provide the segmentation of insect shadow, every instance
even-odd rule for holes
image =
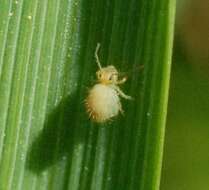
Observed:
[[[73,147],[76,143],[82,143],[84,140],[84,135],[88,127],[81,127],[80,136],[73,137],[75,127],[76,123],[76,113],[79,106],[76,106],[77,101],[76,100],[76,95],[72,95],[74,96],[69,96],[63,99],[59,104],[52,112],[47,115],[44,125],[43,129],[38,136],[32,143],[32,144],[29,148],[27,155],[27,160],[26,167],[31,171],[36,173],[40,173],[59,161],[65,157],[70,159]]]

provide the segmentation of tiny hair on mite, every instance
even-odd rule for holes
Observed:
[[[109,65],[105,67],[102,67],[102,65],[99,59],[98,52],[100,48],[100,43],[97,43],[97,45],[95,51],[95,57],[98,68],[97,73],[96,71],[97,80],[97,84],[96,84],[89,90],[87,98],[85,100],[85,107],[90,119],[95,122],[99,123],[103,123],[110,120],[115,117],[120,113],[122,114],[124,113],[120,99],[120,97],[131,101],[132,97],[127,95],[120,89],[119,85],[120,85],[126,82],[127,78],[125,77],[119,79],[119,73],[116,68],[112,65]]]

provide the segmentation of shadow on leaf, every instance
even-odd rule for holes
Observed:
[[[62,100],[59,104],[47,117],[43,129],[38,136],[33,142],[29,149],[27,156],[27,168],[35,173],[39,173],[43,171],[60,160],[66,157],[70,158],[72,154],[72,150],[74,145],[78,143],[82,143],[84,140],[84,134],[87,128],[81,127],[81,135],[74,137],[74,131],[76,124],[76,114],[78,107],[76,108],[77,101],[75,96],[70,96]]]

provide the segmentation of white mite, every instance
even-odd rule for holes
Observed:
[[[123,111],[120,100],[119,96],[126,99],[132,99],[131,97],[123,93],[120,89],[118,85],[123,83],[126,82],[126,77],[125,77],[120,80],[118,78],[118,74],[119,74],[117,70],[114,66],[111,65],[106,67],[102,67],[99,60],[98,56],[98,52],[100,45],[98,42],[96,49],[95,54],[96,61],[98,65],[99,69],[96,73],[98,81],[98,84],[94,85],[92,89],[89,92],[89,94],[85,101],[86,108],[89,115],[89,116],[93,121],[102,123],[103,122],[107,121],[116,116],[120,113],[119,112],[123,113]]]

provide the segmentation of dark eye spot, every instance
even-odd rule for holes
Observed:
[[[99,73],[101,72],[97,73],[97,77],[100,78],[101,78],[101,73]]]
[[[117,80],[117,74],[113,73],[115,74],[110,75],[108,79],[109,81],[113,81]]]

